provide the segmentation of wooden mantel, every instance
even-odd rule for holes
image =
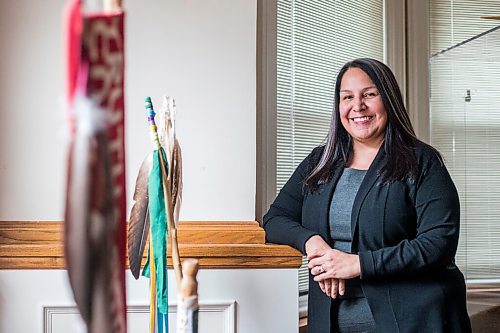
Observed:
[[[198,222],[180,222],[178,229],[178,239],[181,258],[198,258],[201,268],[223,269],[252,268],[298,268],[301,264],[302,256],[300,252],[288,246],[269,244],[265,244],[265,233],[256,221],[217,222],[217,221]],[[0,269],[65,269],[63,243],[63,222],[29,221],[0,221]],[[169,265],[171,265],[170,250],[169,252]]]

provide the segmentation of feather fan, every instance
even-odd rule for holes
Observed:
[[[149,176],[152,165],[152,153],[150,153],[143,162],[139,170],[136,182],[136,185],[133,197],[134,203],[131,210],[128,234],[128,253],[130,269],[135,279],[139,278],[142,259],[149,232],[149,222],[148,195],[148,186]]]

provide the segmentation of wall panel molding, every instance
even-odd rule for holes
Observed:
[[[43,306],[43,333],[56,333],[65,332],[69,330],[84,329],[84,325],[76,306]],[[236,301],[219,301],[203,302],[199,304],[199,315],[200,321],[207,320],[215,320],[219,322],[211,324],[218,328],[217,333],[236,333]],[[139,325],[142,327],[148,327],[149,321],[149,305],[127,305],[127,315],[129,322],[129,326],[134,325]],[[168,308],[170,322],[177,312],[177,303],[169,303]],[[204,314],[208,314],[210,319],[206,318]],[[172,321],[170,325],[176,325]]]
[[[256,221],[203,221],[189,222],[179,223],[178,232],[179,247],[181,258],[194,258],[198,259],[202,268],[300,268],[302,256],[300,252],[286,245],[265,244],[265,232]],[[0,269],[64,269],[63,229],[64,225],[62,221],[0,221]],[[169,251],[169,264],[171,266],[170,249]]]
[[[80,314],[76,306],[43,306],[43,333],[54,333],[58,331],[58,324],[61,324],[61,326],[66,326],[64,322],[60,321],[68,321],[74,326],[79,326],[84,327],[81,319]]]

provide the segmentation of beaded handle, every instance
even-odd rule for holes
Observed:
[[[153,108],[153,105],[150,97],[148,95],[145,100],[145,106],[146,110],[148,113],[148,120],[150,131],[150,136],[152,144],[155,149],[159,149],[162,147],[161,146],[158,135],[157,128],[155,121],[155,116],[156,114]]]

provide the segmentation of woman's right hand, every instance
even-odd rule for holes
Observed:
[[[321,289],[326,295],[335,299],[338,294],[344,295],[345,289],[345,280],[331,278],[333,279],[328,279],[318,282]],[[315,235],[308,240],[305,245],[305,250],[307,255],[315,252],[318,250],[326,250],[331,248],[324,240],[321,236]]]
[[[331,278],[333,279],[327,279],[318,282],[322,291],[331,298],[336,299],[337,295],[344,295],[345,291],[345,280]]]

